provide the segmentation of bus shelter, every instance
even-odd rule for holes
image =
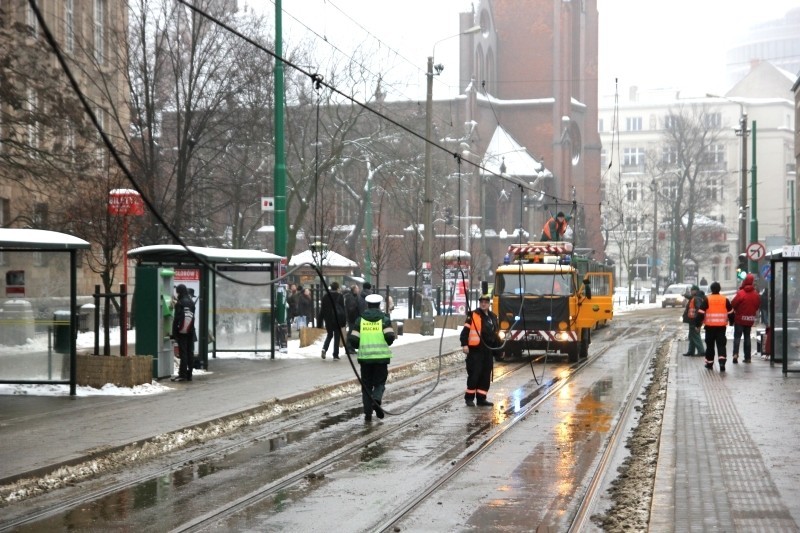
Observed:
[[[51,231],[30,229],[0,228],[0,264],[4,273],[1,281],[4,285],[4,298],[0,307],[0,383],[13,384],[69,384],[71,396],[76,394],[77,372],[76,338],[78,329],[77,304],[77,268],[79,251],[91,248],[88,242],[67,234]]]
[[[273,310],[275,288],[272,282],[276,278],[281,256],[257,250],[212,248],[191,246],[187,248],[177,245],[153,245],[130,250],[128,256],[137,259],[135,303],[135,312],[137,332],[137,352],[144,354],[156,354],[159,360],[154,362],[154,377],[165,377],[171,374],[173,362],[173,350],[169,339],[172,317],[171,299],[178,284],[185,284],[196,303],[195,324],[197,334],[196,363],[208,370],[209,352],[214,359],[221,352],[269,353],[272,359],[275,355],[275,314]]]
[[[769,329],[768,334],[771,338],[771,362],[781,361],[784,375],[790,372],[800,372],[800,245],[783,246],[781,253],[772,254],[769,265],[769,269],[764,272],[769,279],[770,296]]]

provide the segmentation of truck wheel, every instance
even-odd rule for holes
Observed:
[[[568,362],[573,363],[578,362],[580,353],[580,345],[580,342],[570,343],[567,347]]]
[[[588,358],[590,339],[590,329],[587,328],[582,331],[582,336],[580,344],[580,358]]]

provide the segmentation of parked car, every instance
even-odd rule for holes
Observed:
[[[690,293],[691,285],[682,283],[674,284],[668,286],[664,293],[662,301],[662,309],[668,306],[675,307],[682,307],[686,304],[687,297]]]

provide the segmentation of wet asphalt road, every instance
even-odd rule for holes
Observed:
[[[397,415],[365,425],[357,398],[343,398],[286,419],[224,439],[229,449],[209,457],[193,458],[198,450],[185,450],[182,466],[160,473],[154,464],[136,473],[145,476],[150,467],[154,476],[19,529],[23,531],[60,530],[102,531],[136,526],[137,531],[161,531],[183,527],[224,502],[244,498],[267,486],[278,487],[265,498],[205,528],[210,531],[326,531],[334,527],[343,531],[371,531],[402,502],[408,501],[460,459],[473,453],[482,437],[512,420],[532,393],[568,368],[564,358],[554,358],[526,367],[493,383],[489,396],[497,403],[493,409],[466,408],[461,398],[465,376],[457,367],[420,401],[431,385],[412,379],[390,385],[384,402]],[[427,531],[482,530],[528,530],[540,527],[563,531],[572,519],[623,401],[629,395],[632,381],[651,356],[657,342],[652,329],[627,329],[627,319],[616,319],[610,328],[596,332],[590,352],[609,349],[538,409],[501,436],[485,452],[400,523],[400,530]],[[280,482],[299,472],[300,481],[282,488]],[[97,480],[86,486],[97,489],[111,480]],[[674,314],[664,314],[663,322],[674,324]],[[516,365],[497,365],[497,374]]]

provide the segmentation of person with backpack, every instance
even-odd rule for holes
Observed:
[[[690,287],[690,294],[684,309],[683,318],[683,322],[688,324],[689,330],[688,336],[689,344],[687,352],[681,355],[688,356],[701,355],[705,353],[705,348],[700,333],[700,328],[695,325],[698,309],[703,306],[705,299],[705,293],[696,284]]]
[[[340,341],[342,337],[342,330],[347,326],[347,318],[344,297],[339,291],[340,285],[335,281],[330,284],[330,291],[323,293],[319,317],[321,322],[323,322],[327,332],[323,345],[320,358],[325,359],[332,338],[334,342],[333,351],[333,360],[339,360],[339,353]]]
[[[194,342],[196,338],[194,321],[195,305],[185,285],[179,284],[176,288],[176,293],[171,337],[177,344],[180,362],[178,375],[172,378],[171,381],[192,381],[192,372],[194,365],[193,358]]]

